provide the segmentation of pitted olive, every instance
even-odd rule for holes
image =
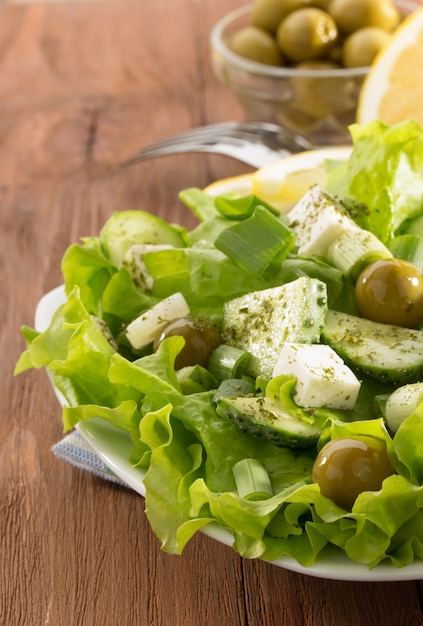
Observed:
[[[381,49],[387,45],[391,37],[390,33],[380,28],[374,27],[365,27],[353,33],[346,38],[342,51],[342,60],[344,67],[350,68],[359,67],[365,67],[370,66]]]
[[[389,32],[397,26],[400,20],[400,15],[398,10],[392,0],[333,0],[330,4],[328,11],[337,24],[340,31],[346,34],[354,32],[362,28],[370,26],[381,28]]]
[[[249,26],[242,29],[233,35],[230,42],[230,47],[233,52],[249,60],[274,66],[278,66],[283,65],[283,59],[275,40],[268,32],[255,26]]]
[[[329,14],[319,9],[313,8],[306,8],[294,12],[289,15],[283,20],[278,28],[276,35],[279,47],[283,55],[290,60],[294,62],[300,62],[308,60],[317,59],[325,57],[336,42],[338,37],[338,30],[335,22]]]

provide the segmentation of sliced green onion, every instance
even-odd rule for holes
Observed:
[[[217,214],[213,197],[198,188],[192,187],[181,191],[178,197],[193,213],[200,221],[205,221],[211,218]]]
[[[259,205],[266,208],[272,213],[277,216],[279,215],[278,211],[270,205],[256,196],[254,195],[249,195],[238,198],[233,198],[225,196],[219,196],[215,198],[215,207],[223,216],[229,219],[243,220],[247,218],[251,217],[256,207]]]
[[[389,247],[394,257],[410,262],[423,274],[423,236],[415,234],[405,234],[396,237],[390,242]]]
[[[142,349],[154,341],[155,337],[160,333],[169,321],[181,317],[186,317],[190,312],[189,307],[182,293],[177,292],[158,302],[148,309],[142,312],[132,321],[127,326],[125,330],[125,334],[131,345],[136,350]]]
[[[236,347],[230,346],[226,344],[220,344],[210,355],[207,367],[214,377],[220,381],[226,379],[240,378],[244,375],[247,375],[252,356],[249,352]]]
[[[180,291],[186,294],[190,281],[190,271],[189,260],[184,249],[178,249],[178,248],[146,253],[143,257],[143,261],[146,268],[153,281],[153,294],[157,297],[165,297],[174,291]]]
[[[374,235],[365,229],[355,228],[344,231],[337,237],[329,248],[327,254],[327,261],[342,271],[354,281],[357,279],[364,267],[378,260],[392,258],[392,252]]]
[[[255,386],[250,380],[246,379],[229,379],[222,381],[214,394],[212,401],[215,403],[222,398],[230,398],[240,396],[245,396],[254,395],[255,390]]]
[[[221,232],[215,242],[215,247],[225,254],[243,269],[263,279],[268,279],[279,267],[288,254],[294,244],[295,238],[294,232],[279,219],[262,206],[256,206],[253,215],[249,218],[237,223]]]
[[[246,458],[238,462],[234,465],[232,470],[236,485],[237,490],[240,497],[250,500],[262,500],[272,496],[273,492],[269,475],[266,469],[261,462],[253,458]]]
[[[189,366],[182,368],[176,372],[177,378],[180,385],[182,393],[186,395],[208,391],[216,388],[218,382],[208,370],[198,364],[193,366]]]
[[[404,225],[401,228],[401,232],[404,234],[412,234],[417,235],[423,237],[423,215],[421,214],[413,218],[405,221]]]

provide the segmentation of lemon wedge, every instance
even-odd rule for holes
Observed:
[[[378,54],[365,79],[360,93],[357,111],[357,122],[362,125],[376,119],[380,120],[388,124],[394,124],[411,117],[423,126],[423,109],[421,105],[423,97],[423,67],[421,61],[423,54],[423,7],[418,9],[406,18],[393,34],[387,46]]]
[[[215,181],[202,190],[212,196],[217,196],[227,194],[232,194],[240,197],[252,194],[252,183],[253,173],[248,173],[250,174],[241,175]]]
[[[282,214],[287,212],[308,190],[312,185],[317,184],[324,187],[326,180],[326,173],[325,164],[327,159],[343,161],[348,159],[352,148],[348,146],[337,146],[321,148],[296,154],[283,158],[252,173],[235,177],[220,180],[206,187],[204,191],[209,194],[215,196],[229,193],[240,196],[254,194],[274,207]]]

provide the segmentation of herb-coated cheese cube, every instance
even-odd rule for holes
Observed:
[[[295,232],[299,256],[321,256],[325,257],[329,248],[333,242],[342,232],[352,229],[357,229],[356,225],[339,202],[330,194],[315,185],[307,192],[288,214],[289,225]]]
[[[227,302],[223,311],[223,334],[225,343],[247,351],[252,355],[250,373],[255,376],[261,375],[270,377],[277,358],[285,342],[318,342],[327,312],[327,292],[325,282],[304,276],[284,285],[250,293]]]
[[[332,348],[326,345],[290,343],[286,342],[282,349],[273,371],[273,376],[282,375],[292,375],[296,377],[294,400],[301,407],[315,407],[349,410],[353,409],[360,389],[360,382],[352,371],[343,361]]]

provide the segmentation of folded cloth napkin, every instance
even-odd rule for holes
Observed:
[[[74,466],[92,473],[95,475],[120,485],[127,486],[119,477],[115,475],[105,463],[97,456],[88,443],[81,435],[78,431],[73,431],[52,447],[53,453],[59,458],[68,462]]]

